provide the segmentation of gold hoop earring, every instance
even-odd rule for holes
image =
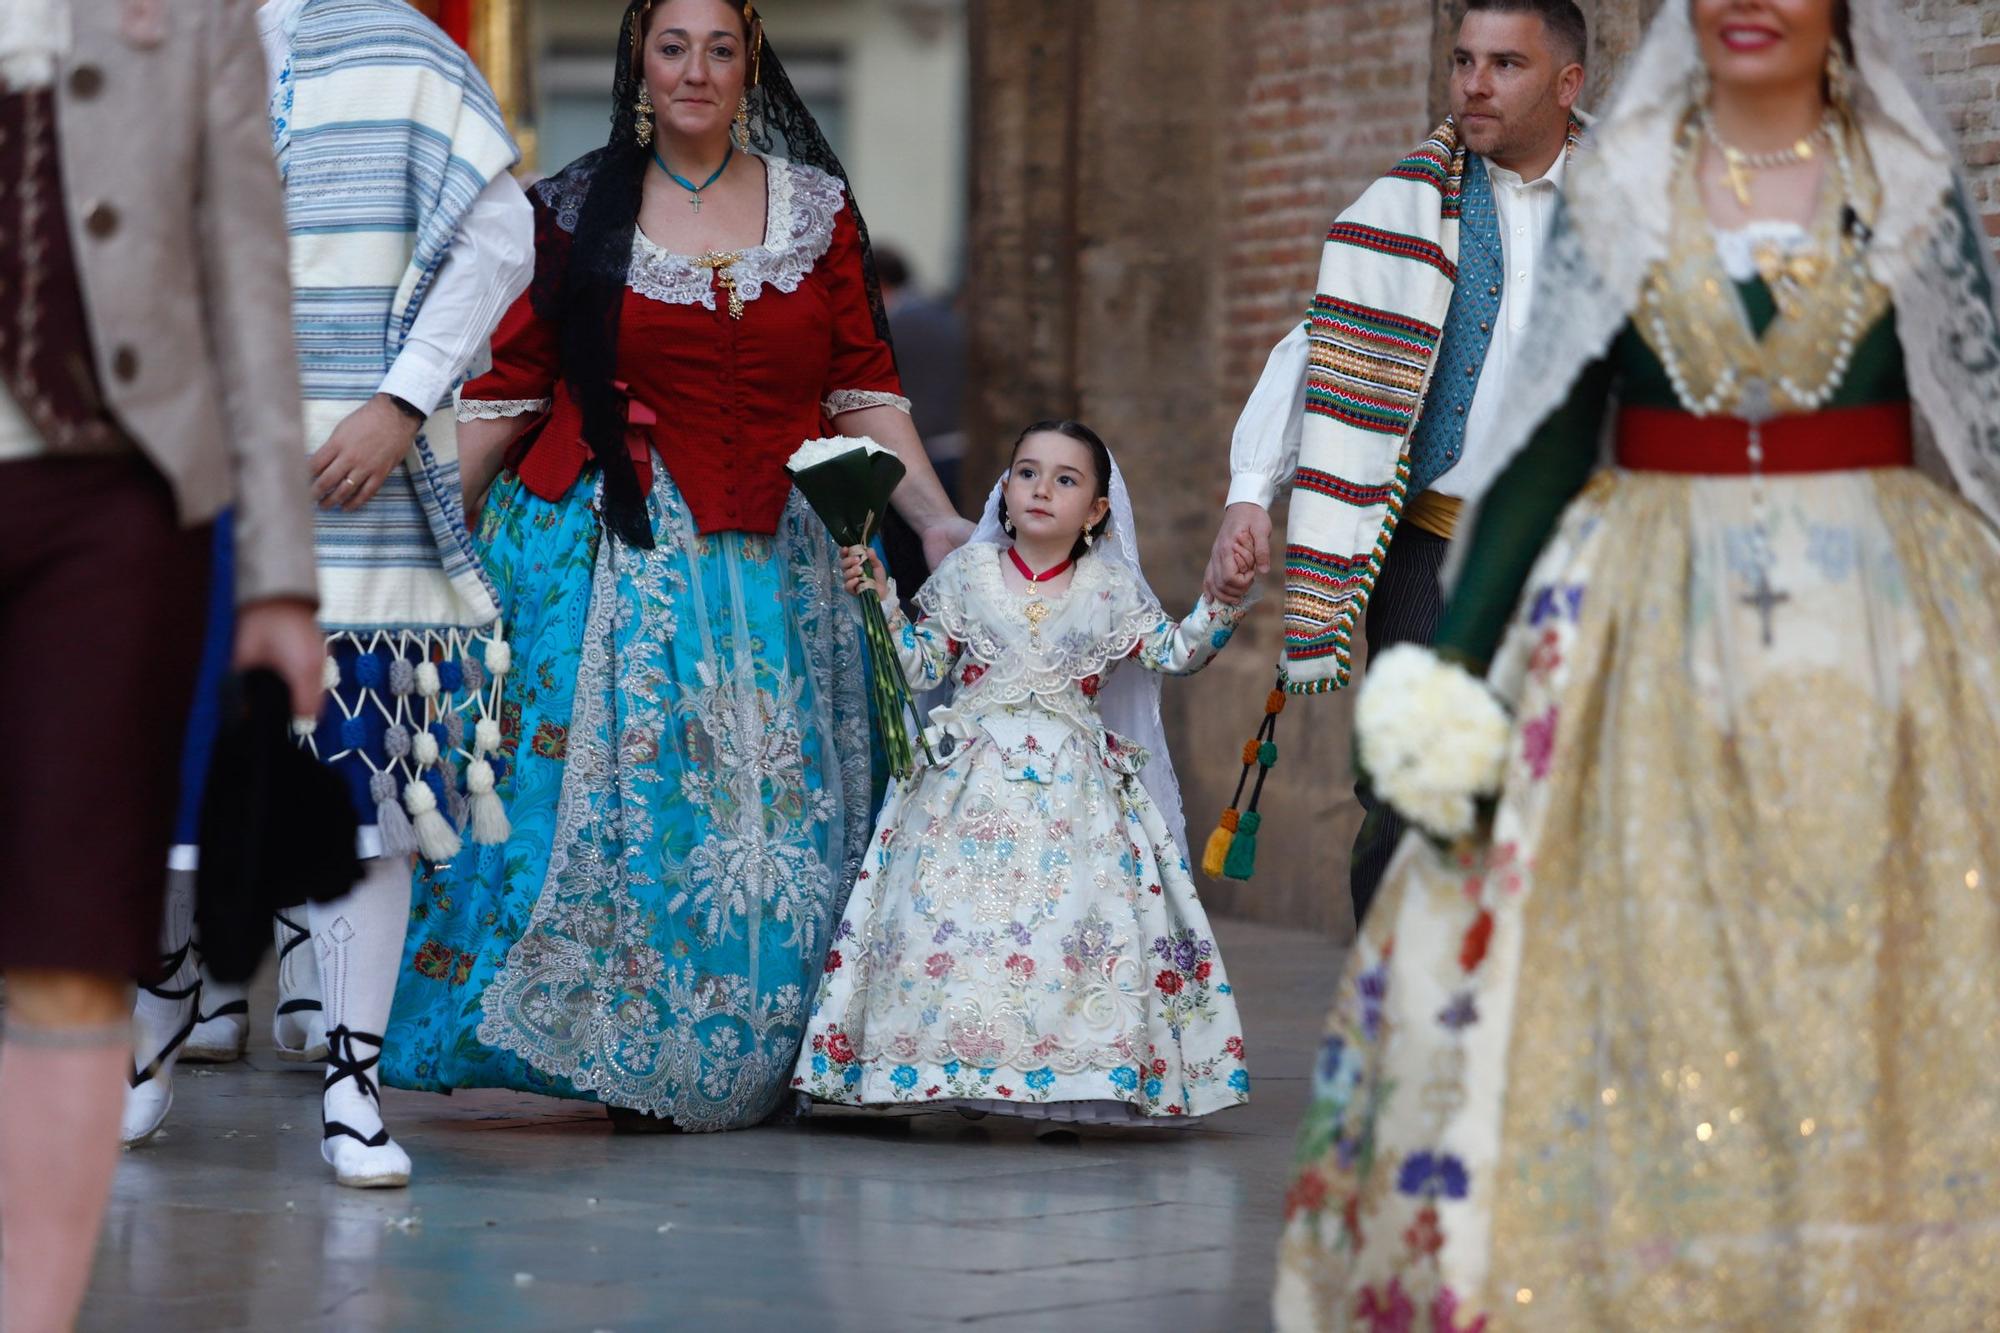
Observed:
[[[750,127],[749,97],[747,91],[741,98],[735,114],[732,134],[738,149],[747,152],[751,147]]]
[[[642,86],[635,104],[636,121],[635,132],[640,147],[649,147],[652,143],[655,131],[654,124],[654,107],[651,101],[649,88]]]

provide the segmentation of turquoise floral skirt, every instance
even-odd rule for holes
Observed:
[[[594,471],[557,504],[538,498],[508,475],[491,496],[480,536],[515,651],[502,702],[503,758],[498,785],[513,827],[504,846],[468,846],[452,863],[417,870],[404,963],[381,1065],[386,1083],[418,1090],[501,1087],[602,1102],[669,1117],[688,1130],[739,1129],[765,1119],[785,1096],[813,988],[867,839],[874,799],[864,651],[853,600],[838,589],[835,545],[796,495],[774,535],[698,534],[676,486],[659,468],[650,499],[657,548],[644,552],[601,537]]]

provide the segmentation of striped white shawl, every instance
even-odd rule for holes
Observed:
[[[402,0],[307,0],[273,103],[273,130],[285,184],[294,289],[294,315],[303,379],[308,450],[316,450],[347,415],[376,392],[399,352],[471,203],[519,155],[491,91],[463,51]],[[360,511],[319,510],[316,533],[322,624],[329,632],[442,631],[488,626],[498,618],[497,600],[477,559],[463,517],[453,410],[448,403],[418,405],[433,410],[406,459]]]

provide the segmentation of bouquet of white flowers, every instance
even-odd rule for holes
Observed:
[[[1355,728],[1358,761],[1366,778],[1383,799],[1414,826],[1447,844],[1474,831],[1480,803],[1498,794],[1510,732],[1508,715],[1482,681],[1427,648],[1405,644],[1394,646],[1369,663],[1356,707]]]
[[[887,510],[890,496],[906,474],[905,466],[894,452],[865,437],[836,437],[805,441],[786,464],[795,485],[841,547],[865,546],[873,539]],[[914,710],[910,689],[890,638],[880,601],[874,596],[861,597],[864,632],[870,657],[869,684],[885,751],[892,772],[899,778],[907,778],[914,769],[909,720]]]

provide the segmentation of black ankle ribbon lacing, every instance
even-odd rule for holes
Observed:
[[[186,987],[169,987],[165,983],[178,973],[188,960],[192,946],[191,940],[171,954],[163,957],[159,984],[145,984],[141,987],[149,994],[162,999],[176,1001],[195,997],[188,1019],[143,1069],[135,1064],[129,1081],[131,1087],[136,1088],[157,1077],[167,1060],[183,1045],[201,1020],[199,1009],[200,975],[197,971],[194,981]]]
[[[353,1031],[343,1024],[327,1031],[329,1071],[323,1083],[323,1094],[345,1078],[353,1080],[362,1093],[380,1106],[379,1088],[369,1073],[379,1062],[384,1039],[378,1035]],[[344,1134],[371,1148],[387,1145],[391,1138],[385,1126],[369,1137],[341,1122],[325,1118],[323,1108],[323,1140]],[[364,1057],[360,1055],[356,1043],[366,1043],[374,1046],[374,1054]]]
[[[308,943],[311,938],[310,932],[289,919],[281,912],[273,912],[275,919],[292,933],[278,953],[278,963],[282,967],[284,961],[292,952]],[[323,1008],[320,1000],[309,998],[293,998],[282,1002],[276,1008],[276,1015],[284,1016],[306,1011],[318,1012]],[[242,1012],[248,1012],[246,1003]]]

